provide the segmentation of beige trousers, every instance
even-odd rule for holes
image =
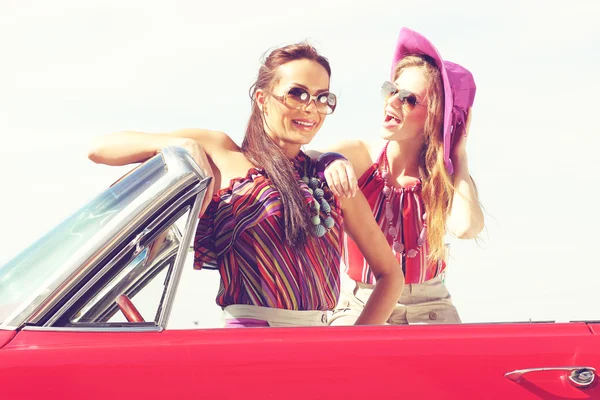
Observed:
[[[461,322],[458,312],[452,303],[451,297],[440,276],[420,284],[406,284],[403,292],[387,323],[392,325],[413,324],[457,324]],[[375,286],[354,281],[345,274],[342,277],[342,284],[340,300],[329,321],[329,325],[351,325],[355,323],[363,309]]]

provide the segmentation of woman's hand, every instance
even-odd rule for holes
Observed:
[[[352,164],[346,160],[335,160],[328,165],[324,172],[326,181],[333,194],[339,197],[353,197],[356,195],[358,188],[358,182]]]
[[[454,164],[454,160],[458,161],[465,158],[466,154],[467,137],[468,137],[470,126],[472,113],[472,109],[470,107],[467,112],[467,118],[465,124],[464,130],[460,134],[455,143],[452,149],[451,156]]]

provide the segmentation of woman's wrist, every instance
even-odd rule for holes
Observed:
[[[317,177],[322,180],[325,179],[324,173],[326,169],[331,163],[335,161],[340,160],[348,161],[346,157],[339,153],[331,152],[326,152],[321,155],[317,160],[316,169]]]

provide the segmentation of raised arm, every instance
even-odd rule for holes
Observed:
[[[463,239],[470,239],[475,237],[480,233],[484,226],[484,216],[478,198],[478,194],[473,180],[470,175],[468,164],[466,149],[466,144],[471,118],[471,109],[469,109],[467,120],[464,133],[453,148],[452,161],[454,168],[454,183],[455,191],[451,203],[451,207],[447,222],[448,230],[457,237]]]
[[[98,136],[92,142],[88,154],[88,158],[97,163],[112,165],[124,165],[144,161],[155,155],[157,151],[164,147],[173,146],[182,146],[190,151],[191,141],[198,143],[210,158],[214,158],[218,153],[227,149],[235,148],[235,144],[224,132],[196,129],[182,129],[176,131],[164,133],[148,133],[132,131],[124,131]]]
[[[384,235],[374,219],[367,201],[362,193],[358,191],[357,195],[351,198],[340,198],[344,214],[344,223],[347,233],[355,242],[371,268],[377,281],[372,294],[355,324],[384,324],[389,318],[404,288],[404,278],[401,267],[392,252]]]
[[[215,185],[219,187],[221,174],[217,167],[226,152],[237,147],[233,141],[225,134],[220,132],[196,129],[183,129],[174,132],[152,134],[140,132],[126,131],[103,135],[94,139],[88,153],[89,159],[97,163],[111,165],[124,165],[144,161],[152,157],[162,148],[170,146],[177,146],[185,148],[197,163],[205,175],[213,178],[207,190],[204,203],[201,208],[202,214],[210,202]]]

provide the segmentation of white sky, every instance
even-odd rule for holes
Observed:
[[[595,168],[600,137],[596,122],[600,84],[597,74],[600,57],[600,4],[596,1],[506,1],[491,3],[474,1],[404,1],[372,0],[351,5],[343,0],[290,2],[276,1],[205,2],[201,1],[154,1],[0,0],[0,166],[2,185],[0,214],[5,227],[0,234],[0,264],[4,263],[129,169],[95,165],[85,157],[89,140],[96,135],[123,129],[154,131],[198,127],[223,130],[240,142],[249,113],[248,89],[256,74],[260,56],[273,46],[308,39],[332,62],[332,90],[338,94],[340,104],[313,142],[317,148],[344,138],[378,135],[381,115],[380,84],[388,75],[394,43],[401,25],[417,30],[433,41],[446,59],[462,64],[472,71],[478,86],[468,150],[471,169],[488,215],[483,243],[454,241],[447,283],[464,322],[600,319],[599,263],[595,246],[600,219],[594,196],[599,179]],[[196,306],[206,321],[213,319],[216,273],[204,272],[194,275],[206,297]]]

